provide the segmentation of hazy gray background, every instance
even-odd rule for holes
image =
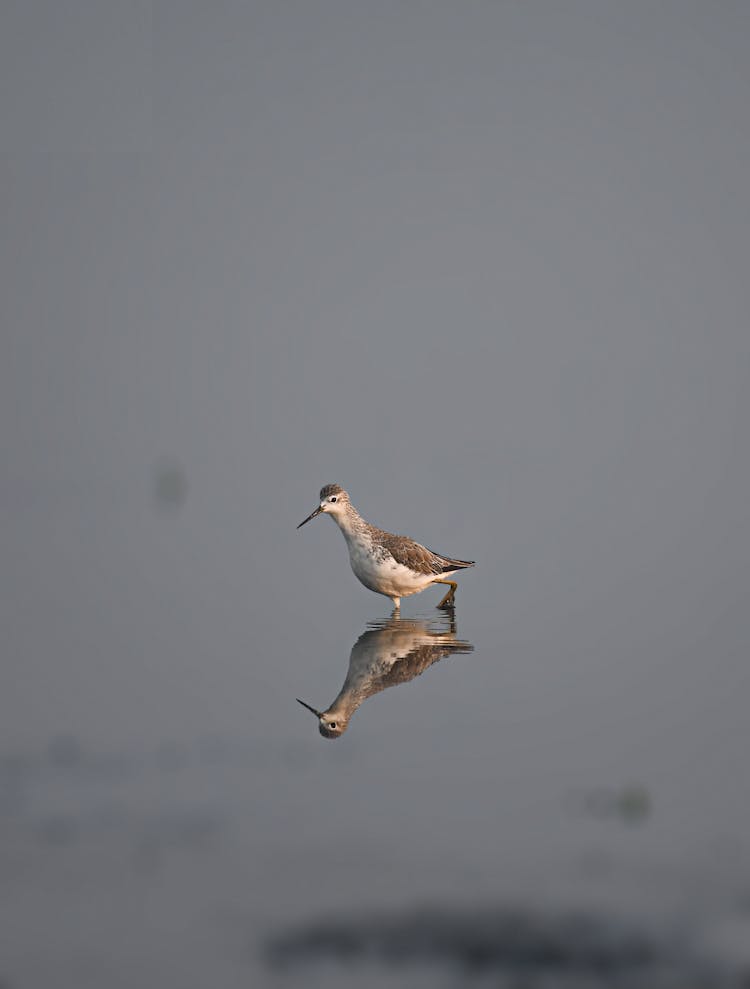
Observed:
[[[658,891],[682,909],[693,903],[707,944],[750,943],[749,507],[750,5],[744,2],[228,2],[5,2],[0,19],[0,312],[0,630],[0,837],[0,976],[15,986],[236,985],[254,971],[254,942],[263,930],[339,909],[477,897],[569,902],[636,891],[636,911]],[[476,648],[365,704],[341,742],[324,742],[294,696],[323,706],[338,692],[355,638],[390,606],[352,578],[341,537],[325,519],[295,532],[326,481],[342,482],[366,518],[479,564],[460,581],[457,631]],[[576,817],[565,802],[571,790],[638,782],[649,788],[653,814],[636,830]],[[404,609],[427,614],[438,595],[427,592]],[[594,893],[579,870],[597,861]]]

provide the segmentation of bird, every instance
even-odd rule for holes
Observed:
[[[419,619],[390,618],[386,621],[371,622],[352,648],[346,677],[340,692],[326,710],[320,711],[298,698],[297,702],[318,717],[320,735],[329,739],[339,738],[347,730],[352,715],[365,700],[388,687],[412,680],[442,658],[455,654],[466,654],[473,651],[473,647],[468,641],[457,639],[455,619],[446,615],[442,620],[448,626],[436,629],[429,622]]]
[[[447,579],[459,570],[473,566],[476,562],[443,556],[405,536],[396,535],[376,527],[365,520],[351,502],[349,494],[337,482],[323,485],[320,494],[320,505],[298,525],[298,529],[320,514],[329,514],[339,527],[346,541],[352,569],[356,577],[369,589],[390,598],[396,612],[400,609],[401,598],[420,592],[432,584],[449,584],[449,590],[437,605],[439,609],[449,610],[454,607],[457,582]]]

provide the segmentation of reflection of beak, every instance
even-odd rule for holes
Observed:
[[[322,512],[322,507],[318,506],[306,519],[297,526],[298,529],[314,518]]]
[[[297,698],[297,702],[301,704],[302,706],[306,708],[318,717],[319,720],[322,716],[322,713],[317,710],[305,702]]]

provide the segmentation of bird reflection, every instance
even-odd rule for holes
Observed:
[[[471,653],[474,647],[468,642],[457,638],[455,619],[450,615],[440,622],[394,617],[381,622],[372,622],[352,647],[347,675],[339,694],[326,710],[320,711],[298,698],[300,704],[312,712],[319,719],[319,732],[326,738],[339,738],[346,730],[353,714],[366,699],[389,687],[410,681],[442,658],[455,653]]]

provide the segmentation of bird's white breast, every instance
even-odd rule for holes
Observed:
[[[407,596],[423,589],[434,581],[434,574],[417,574],[405,566],[397,562],[390,554],[374,544],[368,533],[359,533],[354,537],[346,536],[352,570],[357,577],[367,588],[379,593],[387,595]]]

